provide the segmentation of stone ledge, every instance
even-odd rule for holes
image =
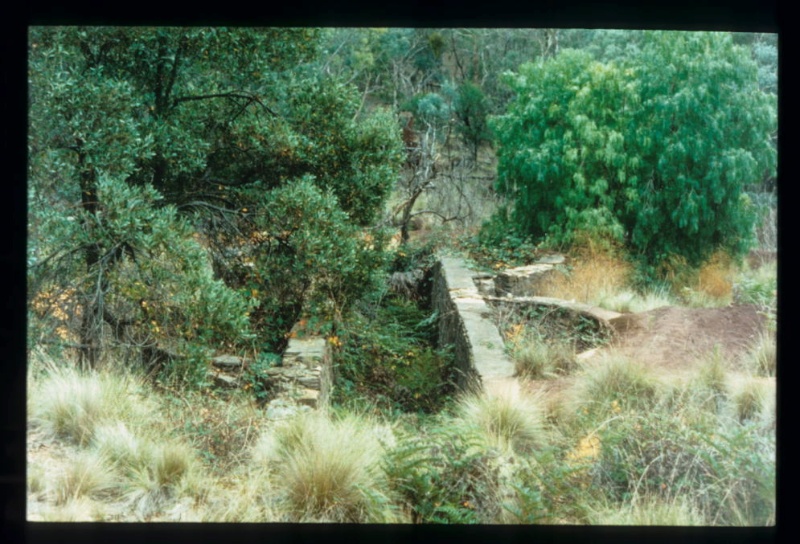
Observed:
[[[504,344],[499,331],[492,319],[493,313],[480,293],[473,278],[476,274],[467,267],[463,259],[446,256],[440,256],[434,270],[433,292],[431,298],[435,310],[439,312],[440,317],[438,342],[440,346],[453,345],[456,359],[456,365],[460,375],[458,385],[462,391],[467,391],[477,386],[483,387],[498,380],[516,382],[514,376],[515,367],[504,351]]]

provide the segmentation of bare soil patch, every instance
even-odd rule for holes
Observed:
[[[657,371],[673,373],[689,369],[715,349],[719,349],[725,361],[735,367],[749,351],[766,325],[766,317],[756,305],[733,305],[720,308],[689,308],[668,306],[640,313],[625,314],[610,321],[617,332],[615,340],[608,346],[596,350],[587,360],[591,360],[605,352],[613,351],[652,367]],[[574,383],[574,376],[565,376],[557,379],[525,380],[522,387],[529,392],[542,394],[553,402]]]
[[[686,368],[718,348],[726,361],[734,363],[749,351],[766,324],[766,318],[756,305],[731,305],[723,308],[686,308],[669,306],[635,314],[627,314],[612,321],[619,334],[609,348],[642,363],[666,369]]]

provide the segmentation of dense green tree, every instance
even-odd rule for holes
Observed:
[[[757,69],[747,50],[734,45],[728,33],[645,32],[641,44],[617,61],[599,62],[586,52],[565,51],[547,62],[524,65],[509,82],[518,96],[506,115],[499,117],[494,127],[499,139],[498,189],[515,203],[511,222],[523,233],[556,243],[569,241],[576,231],[587,231],[621,240],[647,265],[656,265],[671,255],[680,255],[694,265],[719,248],[741,255],[751,240],[753,216],[743,187],[775,171],[776,156],[769,139],[776,125],[775,99],[759,89]]]
[[[370,224],[382,208],[401,161],[399,131],[393,117],[385,112],[361,112],[357,88],[320,74],[319,29],[281,29],[51,27],[30,29],[30,50],[30,297],[56,282],[79,292],[82,323],[79,342],[84,360],[93,365],[98,359],[103,328],[120,330],[119,324],[143,330],[153,327],[198,340],[196,328],[214,329],[226,338],[208,334],[207,345],[242,342],[250,336],[242,321],[249,306],[260,301],[243,290],[245,278],[231,270],[222,253],[248,249],[246,243],[262,229],[270,193],[310,179],[325,198],[343,248],[363,239],[359,229]],[[366,285],[360,272],[342,264],[340,271],[354,275],[325,291],[338,309],[354,285]],[[161,302],[160,322],[152,300],[146,299],[149,314],[126,285],[137,282],[178,304]],[[292,325],[278,320],[253,322],[263,338],[274,338]],[[191,230],[213,256],[214,271],[223,284],[208,275],[208,259],[199,258]],[[188,279],[171,285],[158,270],[160,266]],[[219,323],[213,326],[202,317],[203,308],[219,310]],[[308,218],[289,216],[282,221],[296,221],[298,230]],[[309,259],[308,252],[297,250],[292,255],[297,261]],[[193,321],[178,334],[175,321]],[[312,283],[324,285],[326,280],[309,272]],[[110,218],[115,216],[126,231],[114,226]],[[292,266],[273,273],[292,275]],[[289,198],[301,198],[305,193],[288,192]],[[325,236],[326,230],[311,230],[311,235]],[[274,276],[263,281],[281,283]]]
[[[487,117],[489,106],[487,98],[478,86],[470,82],[466,82],[459,86],[454,108],[458,121],[458,131],[467,145],[472,149],[473,159],[477,159],[478,149],[482,143],[491,139],[491,133],[488,126]]]
[[[258,213],[254,218],[254,232],[228,258],[228,265],[235,275],[237,284],[245,289],[257,304],[252,313],[252,320],[257,329],[262,331],[261,344],[267,351],[279,352],[285,347],[289,331],[310,302],[316,309],[315,317],[334,324],[338,322],[346,308],[375,286],[378,277],[376,273],[385,264],[380,231],[366,232],[348,220],[348,215],[340,207],[333,191],[320,189],[311,175],[263,194]]]

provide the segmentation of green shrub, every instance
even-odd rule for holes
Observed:
[[[486,447],[480,436],[462,425],[445,423],[436,425],[418,434],[401,437],[396,447],[390,450],[384,465],[391,487],[401,498],[403,505],[411,514],[412,521],[416,523],[487,523],[497,515],[499,507],[495,498],[497,487],[496,474],[492,467],[494,456]]]
[[[600,489],[589,485],[585,477],[588,463],[584,460],[575,461],[565,457],[560,447],[554,444],[532,452],[528,460],[518,459],[519,467],[514,474],[513,485],[514,493],[510,500],[503,501],[504,514],[501,519],[507,523],[536,524],[553,524],[557,523],[584,524],[588,522],[588,506]]]
[[[465,238],[462,243],[471,258],[484,268],[497,269],[503,267],[512,267],[530,264],[538,258],[537,247],[530,238],[519,234],[510,221],[507,207],[500,207],[483,224],[477,235]]]
[[[753,240],[754,208],[744,190],[745,183],[773,173],[777,156],[768,136],[774,129],[776,120],[774,96],[757,88],[757,67],[748,54],[723,33],[644,32],[640,47],[630,48],[612,61],[597,61],[587,51],[565,50],[545,62],[525,64],[506,80],[517,94],[507,113],[497,118],[492,126],[499,139],[497,190],[513,200],[512,222],[520,233],[553,243],[570,243],[575,232],[584,231],[623,242],[640,262],[640,271],[650,280],[664,277],[660,265],[672,255],[680,255],[693,267],[722,247],[734,255],[742,255]],[[743,126],[736,111],[751,112]]]
[[[453,390],[452,380],[453,374],[452,355],[446,350],[438,350],[430,347],[434,339],[436,317],[419,309],[415,302],[393,296],[386,296],[376,305],[353,314],[342,324],[338,340],[342,344],[333,352],[336,367],[333,397],[334,403],[341,405],[360,399],[373,403],[377,409],[388,413],[421,411],[432,412],[440,410]]]

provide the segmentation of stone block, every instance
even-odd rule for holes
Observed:
[[[234,370],[244,368],[247,366],[247,361],[241,357],[230,355],[221,355],[215,357],[211,360],[211,364],[216,367],[227,370]]]
[[[540,295],[546,282],[563,273],[552,264],[547,264],[541,263],[506,270],[498,274],[494,280],[496,296],[503,296],[510,295],[516,297]]]
[[[319,390],[309,389],[304,389],[300,392],[300,396],[297,400],[298,404],[311,407],[309,408],[318,408],[319,404],[319,400],[320,394]]]

